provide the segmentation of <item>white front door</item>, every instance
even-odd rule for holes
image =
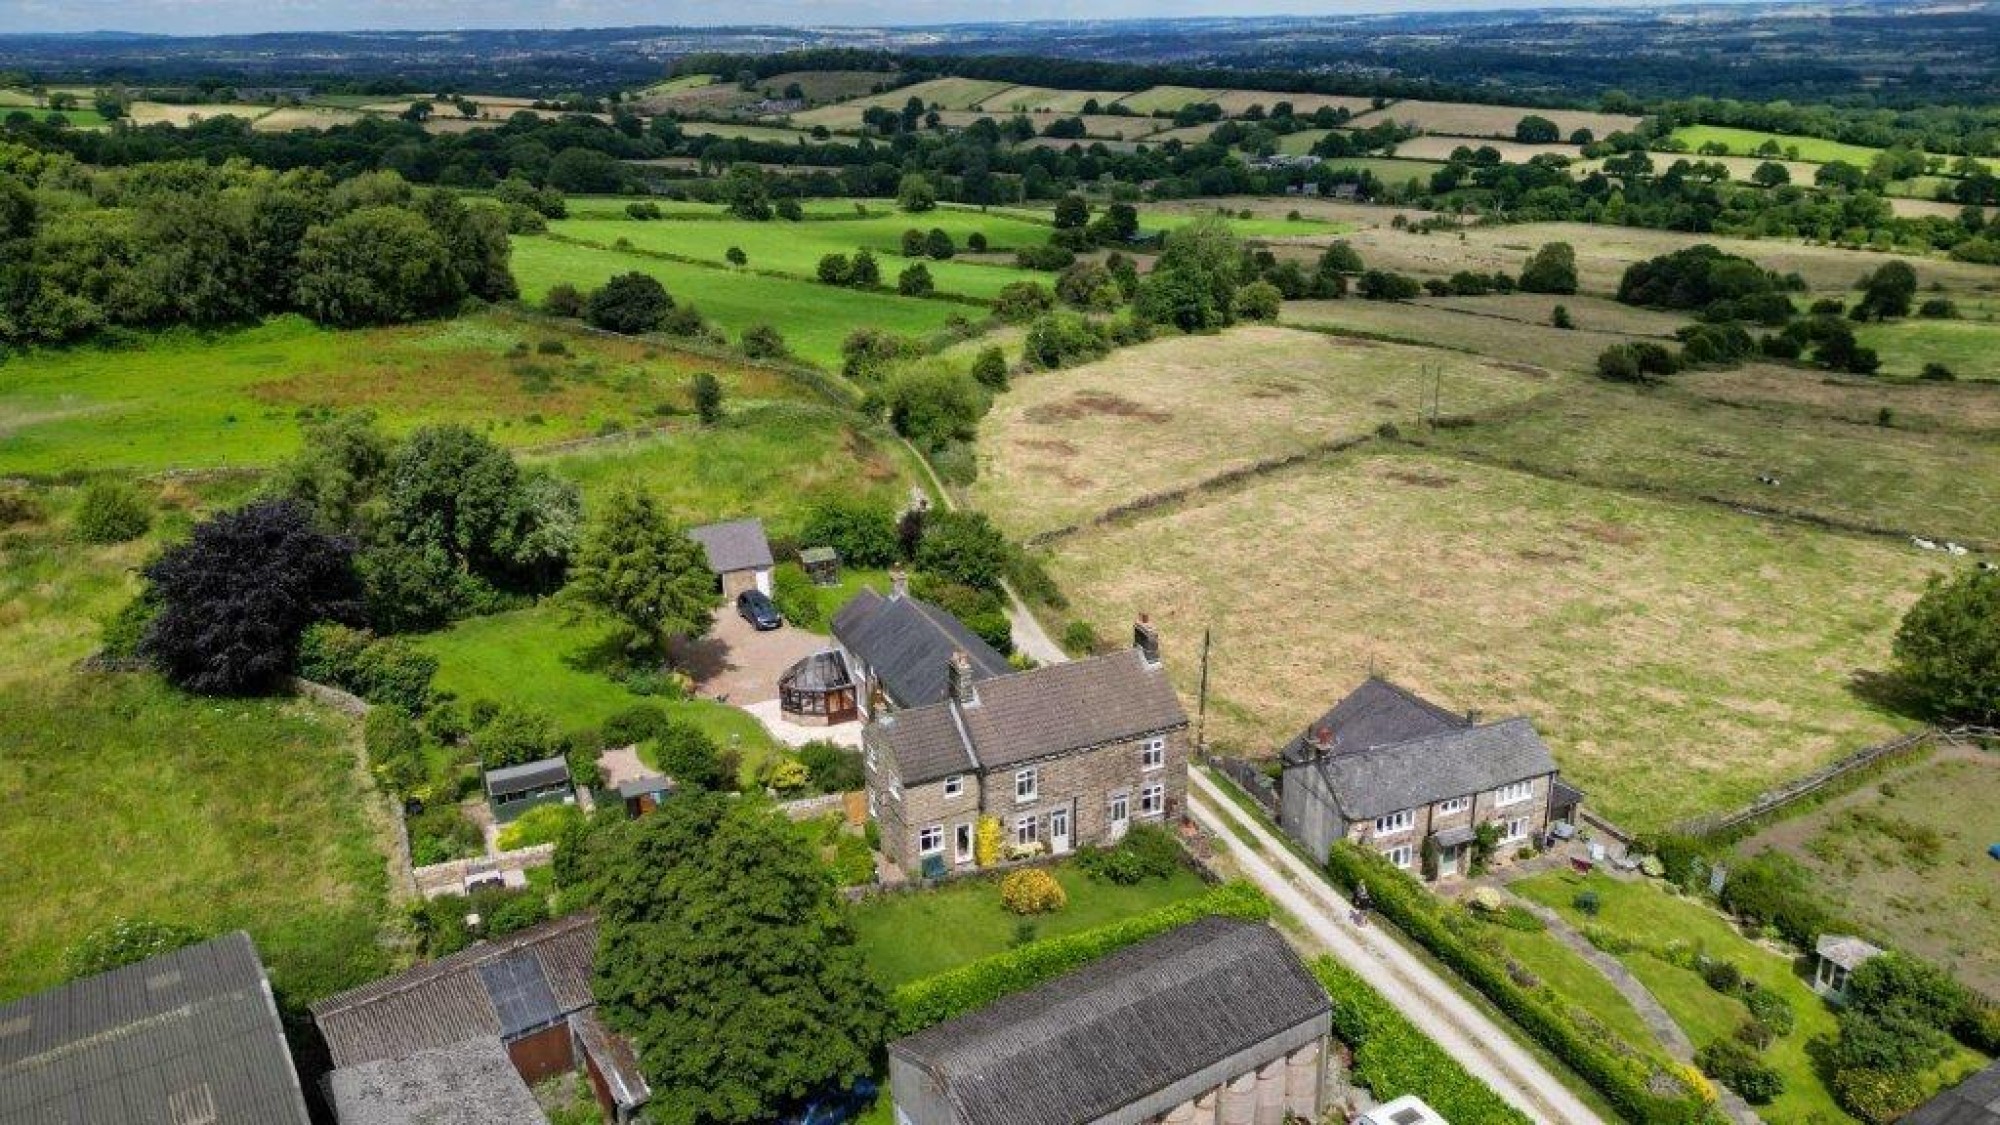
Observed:
[[[1107,819],[1107,834],[1108,842],[1115,843],[1122,839],[1129,825],[1129,795],[1124,792],[1117,792],[1110,797]]]
[[[1050,849],[1053,854],[1061,854],[1069,851],[1071,842],[1070,811],[1066,806],[1051,811],[1048,819],[1050,838]]]

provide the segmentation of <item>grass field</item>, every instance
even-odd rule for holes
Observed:
[[[1694,125],[1677,128],[1671,136],[1687,145],[1689,155],[1697,154],[1705,144],[1717,142],[1727,147],[1728,155],[1751,156],[1767,141],[1775,141],[1783,158],[1811,163],[1846,162],[1865,169],[1881,149],[1812,137],[1796,136],[1710,125]]]
[[[307,129],[324,129],[356,123],[366,116],[359,112],[332,108],[304,106],[273,109],[259,117],[252,125],[256,132],[282,132]]]
[[[670,291],[690,301],[734,339],[750,326],[766,323],[778,327],[793,353],[806,361],[835,368],[840,365],[840,343],[856,326],[871,325],[918,338],[940,331],[953,316],[977,315],[978,310],[951,303],[856,291],[811,282],[708,267],[556,241],[545,237],[516,237],[513,266],[525,299],[539,301],[555,283],[568,282],[588,291],[613,275],[636,270],[658,278]]]
[[[1261,755],[1292,735],[1374,667],[1451,706],[1530,716],[1597,809],[1638,831],[1741,802],[1780,779],[1886,736],[1903,725],[1853,693],[1849,677],[1884,667],[1895,623],[1937,563],[1903,547],[1766,522],[1718,508],[1658,501],[1434,456],[1362,451],[1065,541],[1049,566],[1081,617],[1106,633],[1143,610],[1160,622],[1179,687],[1192,692],[1203,629],[1214,629],[1210,729],[1221,744]]]
[[[1010,83],[970,78],[944,77],[917,83],[850,100],[845,105],[863,109],[876,106],[901,110],[911,98],[917,98],[928,108],[955,110],[968,109],[1012,87]]]
[[[679,123],[683,133],[698,136],[718,136],[752,141],[784,144],[807,143],[813,140],[806,130],[741,122],[683,121]]]
[[[1634,323],[1624,307],[1597,297],[1548,297],[1432,299],[1421,305],[1348,300],[1286,302],[1281,313],[1282,324],[1370,335],[1411,343],[1468,352],[1549,370],[1581,374],[1593,371],[1597,356],[1607,347],[1632,338],[1623,326]],[[1556,330],[1547,323],[1556,302],[1570,309],[1577,328]]]
[[[1211,92],[1212,96],[1208,100],[1219,106],[1228,117],[1240,116],[1253,106],[1261,106],[1268,112],[1280,102],[1290,102],[1296,115],[1303,116],[1309,115],[1324,107],[1345,108],[1356,115],[1371,109],[1371,99],[1349,96],[1255,90],[1232,89]]]
[[[984,234],[994,252],[1044,244],[1049,238],[1049,227],[1004,217],[968,211],[940,210],[919,215],[885,212],[870,218],[827,219],[797,223],[744,221],[726,218],[664,222],[637,222],[626,219],[567,219],[550,224],[554,233],[609,248],[621,237],[642,251],[692,257],[722,265],[730,247],[743,249],[751,270],[776,270],[810,281],[822,256],[834,253],[849,255],[866,248],[878,259],[885,284],[893,286],[899,271],[921,260],[941,291],[991,300],[1006,284],[1026,280],[1049,281],[1048,276],[1005,266],[954,260],[905,259],[901,255],[901,237],[906,230],[944,229],[961,250],[972,233]],[[692,290],[688,297],[701,304],[701,292]]]
[[[2000,995],[2000,966],[1993,954],[2000,946],[2000,904],[1985,848],[2000,838],[2000,758],[1974,750],[1940,750],[1916,766],[1890,774],[1806,814],[1770,826],[1741,845],[1748,853],[1781,848],[1806,865],[1840,910],[1870,932],[1887,937],[1893,946],[1946,966],[1956,978],[1990,996]]]
[[[1526,398],[1542,389],[1534,378],[1481,360],[1424,349],[1373,345],[1273,327],[1249,326],[1215,336],[1165,340],[1120,350],[1107,359],[1079,368],[1020,377],[981,425],[980,471],[972,496],[1011,532],[1024,537],[1077,523],[1117,505],[1341,438],[1368,434],[1384,421],[1413,425],[1435,380],[1450,389],[1452,401],[1485,407]]]
[[[976,879],[958,882],[920,893],[884,895],[859,903],[851,913],[861,950],[878,980],[888,988],[1010,949],[1021,919],[1002,908],[997,880]],[[1091,880],[1070,863],[1052,869],[1069,896],[1068,905],[1058,912],[1026,920],[1039,938],[1047,938],[1097,927],[1202,894],[1206,886],[1190,871],[1180,871],[1170,878],[1126,886]]]
[[[642,702],[656,702],[672,716],[702,726],[721,746],[735,746],[743,752],[745,780],[776,745],[759,722],[745,711],[708,700],[671,701],[638,695],[593,668],[605,635],[605,627],[588,619],[572,620],[566,608],[547,603],[538,607],[462,621],[441,632],[410,638],[415,645],[440,660],[435,686],[469,704],[484,700],[546,712],[565,731],[594,730],[608,715]]]
[[[983,97],[975,104],[964,107],[992,113],[1003,112],[1034,112],[1039,111],[1072,114],[1081,114],[1088,103],[1094,100],[1102,107],[1110,105],[1126,95],[1123,91],[1070,90],[1021,85],[1011,87]]]
[[[1534,145],[1501,139],[1472,139],[1446,135],[1431,134],[1415,137],[1396,146],[1394,154],[1399,159],[1425,161],[1448,161],[1457,149],[1465,148],[1476,151],[1483,148],[1492,148],[1506,163],[1526,163],[1536,156],[1553,155],[1573,160],[1580,158],[1580,146],[1561,144]]]
[[[794,531],[811,505],[828,498],[862,498],[888,506],[905,499],[901,444],[884,442],[856,428],[857,418],[829,407],[805,404],[773,404],[732,409],[721,426],[642,436],[580,450],[525,458],[579,484],[587,502],[624,482],[641,483],[679,517],[693,523],[720,520],[755,512],[776,535]]]
[[[1630,1001],[1599,971],[1574,950],[1544,929],[1530,932],[1499,925],[1485,925],[1477,933],[1498,942],[1507,957],[1534,975],[1541,983],[1554,991],[1569,1009],[1580,1010],[1603,1025],[1630,1046],[1650,1054],[1662,1054],[1652,1033]]]
[[[1415,125],[1427,133],[1476,138],[1512,138],[1519,120],[1530,114],[1554,121],[1565,139],[1579,128],[1590,129],[1599,140],[1616,131],[1631,131],[1642,119],[1637,117],[1573,110],[1406,100],[1393,102],[1382,109],[1356,115],[1352,122],[1360,128],[1386,120]]]
[[[1213,100],[1217,91],[1199,88],[1179,86],[1155,86],[1132,94],[1119,100],[1119,104],[1139,114],[1150,114],[1158,112],[1172,112],[1188,105],[1204,103]]]
[[[1668,962],[1657,954],[1670,941],[1736,964],[1746,978],[1787,998],[1797,1015],[1795,1031],[1776,1040],[1763,1056],[1786,1077],[1786,1091],[1757,1114],[1772,1125],[1807,1125],[1812,1122],[1850,1121],[1821,1080],[1811,1043],[1836,1034],[1835,1014],[1795,972],[1791,958],[1742,936],[1725,918],[1694,900],[1669,894],[1653,883],[1559,872],[1517,882],[1512,889],[1561,912],[1575,925],[1595,925],[1640,947],[1619,957],[1658,999],[1697,1046],[1729,1036],[1748,1014],[1743,1002],[1710,989],[1697,972]],[[1962,1048],[1937,1077],[1948,1085],[1979,1065],[1978,1058]],[[1597,893],[1601,909],[1595,918],[1586,918],[1574,907],[1574,897],[1584,888]]]
[[[134,125],[140,127],[164,123],[183,128],[199,120],[209,120],[223,116],[234,116],[252,122],[270,111],[270,106],[234,103],[180,105],[139,101],[129,105],[127,116]]]
[[[10,357],[0,389],[0,473],[46,474],[96,470],[268,464],[298,448],[302,419],[325,409],[372,409],[392,431],[446,420],[476,425],[506,444],[539,444],[596,432],[609,422],[627,425],[655,419],[657,407],[688,408],[690,379],[698,370],[717,373],[729,394],[746,402],[797,397],[804,393],[783,376],[763,369],[633,341],[609,340],[498,313],[443,322],[349,332],[321,329],[298,317],[282,317],[255,328],[209,333],[178,331],[154,336],[138,347],[85,347]],[[531,349],[545,340],[561,340],[569,355],[541,355]]]
[[[1908,319],[1889,323],[1877,322],[1857,327],[1856,335],[1862,344],[1876,349],[1883,358],[1883,374],[1914,379],[1927,363],[1944,363],[1961,379],[2000,380],[2000,321],[1994,320],[1998,305],[1959,301],[1963,320]]]
[[[213,933],[248,929],[287,1004],[303,1003],[375,977],[390,968],[375,939],[387,918],[386,815],[357,768],[358,738],[351,720],[295,700],[193,700],[141,675],[79,676],[56,671],[37,683],[0,687],[0,801],[31,814],[0,818],[0,851],[11,872],[0,888],[0,1001],[61,982],[63,952],[86,933],[122,918],[155,919]]]

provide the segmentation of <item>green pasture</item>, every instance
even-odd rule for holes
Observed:
[[[1841,161],[1865,168],[1882,149],[1839,142],[1820,138],[1789,135],[1722,126],[1692,125],[1677,129],[1670,135],[1686,144],[1689,155],[1697,155],[1704,144],[1717,141],[1728,147],[1728,155],[1755,157],[1757,149],[1767,141],[1777,141],[1781,158],[1791,158],[1814,163]],[[1787,154],[1795,148],[1796,158]]]
[[[904,259],[899,251],[904,231],[944,229],[962,251],[969,235],[983,232],[992,250],[1003,251],[1047,242],[1048,228],[999,216],[957,211],[935,211],[917,215],[889,213],[873,217],[796,222],[755,222],[731,219],[643,222],[626,219],[567,219],[550,224],[555,234],[609,248],[622,238],[640,251],[689,257],[722,265],[731,246],[745,251],[749,270],[774,270],[806,279],[814,278],[819,259],[829,254],[850,255],[866,248],[878,259],[884,285],[893,285],[900,270],[919,262],[925,264],[940,291],[990,300],[1008,283],[1047,277],[1011,267],[954,260]]]
[[[872,326],[921,339],[942,329],[953,316],[982,317],[982,310],[955,303],[839,288],[813,282],[693,264],[530,236],[514,239],[513,268],[524,298],[538,303],[555,284],[568,283],[588,291],[614,275],[637,270],[657,278],[673,293],[689,301],[735,340],[748,327],[763,324],[777,328],[796,357],[831,369],[840,366],[840,342],[857,327]]]
[[[780,127],[730,122],[685,121],[679,123],[683,133],[693,136],[718,136],[759,142],[794,143],[810,143],[813,139],[808,132]]]
[[[923,893],[884,895],[856,905],[851,915],[861,951],[880,982],[890,988],[1005,951],[1016,945],[1016,927],[1025,922],[1002,907],[998,880],[974,879],[951,883]],[[1053,937],[1098,927],[1200,895],[1207,887],[1192,871],[1178,871],[1171,878],[1124,886],[1091,879],[1070,862],[1051,869],[1069,896],[1067,905],[1057,912],[1025,920],[1037,938]]]
[[[1943,363],[1961,380],[2000,381],[2000,322],[1994,319],[1998,305],[1958,301],[1963,319],[1908,319],[1891,322],[1878,322],[1856,326],[1856,336],[1863,345],[1876,349],[1883,361],[1882,375],[1915,378],[1928,363]]]
[[[1139,114],[1151,114],[1157,112],[1171,112],[1188,105],[1213,101],[1217,91],[1207,89],[1179,86],[1155,86],[1120,98],[1117,103]]]
[[[489,312],[442,322],[354,331],[325,329],[297,316],[279,317],[256,327],[208,332],[177,330],[136,338],[137,343],[96,345],[15,354],[0,362],[0,473],[40,474],[269,464],[297,450],[303,422],[327,410],[373,410],[392,432],[445,421],[471,425],[510,445],[536,445],[656,420],[662,412],[689,409],[689,383],[697,370],[716,373],[732,396],[745,402],[802,396],[805,392],[779,373],[638,341],[610,340],[517,316]],[[537,349],[548,340],[562,343],[562,354],[544,354]]]

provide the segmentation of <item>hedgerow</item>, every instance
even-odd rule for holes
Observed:
[[[1375,854],[1343,841],[1332,848],[1327,866],[1337,881],[1350,888],[1364,880],[1379,911],[1479,991],[1603,1095],[1625,1119],[1639,1125],[1683,1125],[1706,1117],[1707,1102],[1695,1089],[1679,1097],[1664,1097],[1650,1088],[1651,1068],[1644,1060],[1616,1054],[1593,1039],[1554,1006],[1515,982],[1503,967],[1455,934],[1438,912],[1436,899],[1412,878]]]
[[[1527,1125],[1527,1115],[1504,1101],[1419,1030],[1358,975],[1328,956],[1313,961],[1311,969],[1333,1001],[1332,1028],[1334,1035],[1352,1048],[1354,1081],[1368,1087],[1378,1102],[1410,1094],[1419,1095],[1453,1125]]]
[[[893,1036],[911,1034],[1057,977],[1118,950],[1203,917],[1224,916],[1261,922],[1270,916],[1270,904],[1252,885],[1234,880],[1197,897],[1100,927],[1038,941],[902,985],[891,996]]]

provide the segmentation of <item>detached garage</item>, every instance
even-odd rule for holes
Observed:
[[[772,592],[773,555],[761,521],[755,517],[694,527],[687,534],[703,546],[710,569],[717,575],[722,595],[728,600],[747,590],[756,589],[768,595]]]

